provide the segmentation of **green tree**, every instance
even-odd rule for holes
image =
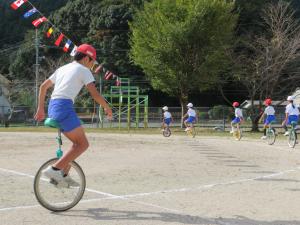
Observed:
[[[132,30],[131,45],[132,45],[131,56],[134,62],[142,68],[154,88],[160,90],[178,98],[183,109],[187,103],[189,94],[193,91],[198,90],[203,91],[213,86],[218,80],[218,76],[228,65],[228,59],[226,52],[231,46],[232,39],[234,30],[238,16],[233,12],[234,6],[234,1],[212,0],[190,0],[186,1],[182,0],[155,0],[149,3],[145,3],[144,10],[137,12],[130,26]]]

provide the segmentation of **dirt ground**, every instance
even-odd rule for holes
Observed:
[[[86,173],[87,187],[84,197],[78,205],[69,211],[61,213],[52,213],[41,207],[36,200],[33,191],[33,177],[40,165],[45,161],[54,156],[56,148],[55,133],[40,133],[18,132],[12,133],[0,132],[0,225],[95,225],[156,225],[171,224],[232,225],[300,225],[300,145],[293,150],[288,147],[285,139],[281,139],[272,146],[267,145],[264,141],[246,138],[238,142],[229,137],[198,137],[194,139],[183,135],[179,136],[174,135],[169,138],[165,138],[160,134],[155,135],[129,134],[111,134],[87,133],[91,148],[77,161]],[[65,140],[63,147],[67,149],[71,144]]]

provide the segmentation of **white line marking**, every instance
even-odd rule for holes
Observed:
[[[127,201],[136,203],[142,205],[149,206],[161,209],[168,211],[174,212],[178,212],[180,211],[176,210],[160,206],[152,204],[139,201],[132,200],[122,196],[110,194],[110,193],[101,192],[99,191],[87,188],[85,190],[90,192],[106,196],[110,197],[108,198],[111,199],[118,199],[127,200]],[[0,170],[6,172],[21,176],[29,177],[34,179],[34,176],[32,175],[27,174],[11,170],[0,168]],[[4,211],[16,209],[24,209],[33,208],[38,206],[40,205],[35,205],[31,206],[20,206],[16,207],[4,208],[0,209],[0,211]],[[88,200],[83,200],[80,202],[91,202]],[[104,198],[100,199],[103,200],[103,199]]]
[[[86,191],[102,195],[107,196],[106,198],[101,198],[82,200],[78,203],[84,203],[103,200],[114,199],[120,199],[125,200],[139,204],[153,207],[158,208],[169,211],[176,212],[180,212],[177,210],[171,209],[152,204],[134,200],[128,199],[130,198],[147,196],[167,193],[186,192],[198,190],[209,189],[218,186],[234,185],[235,184],[249,182],[257,180],[266,179],[283,175],[289,173],[300,171],[300,167],[296,167],[298,168],[283,171],[271,174],[252,178],[248,178],[230,181],[204,185],[197,187],[192,188],[188,188],[172,189],[152,192],[123,195],[115,195],[87,188],[86,187]],[[33,205],[31,206],[20,206],[0,209],[0,211],[6,211],[16,209],[24,209],[35,208],[41,205]],[[27,177],[34,178],[34,176],[28,174],[22,173],[16,171],[0,168],[0,171],[2,171],[14,174],[21,176],[25,176]]]

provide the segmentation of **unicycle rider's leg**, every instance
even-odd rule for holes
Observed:
[[[65,152],[65,154],[52,166],[54,167],[61,170],[67,170],[69,162],[72,162],[84,152],[86,151],[89,146],[89,143],[85,134],[84,130],[82,126],[80,126],[69,132],[65,132],[63,133],[73,144],[69,150],[70,151]]]

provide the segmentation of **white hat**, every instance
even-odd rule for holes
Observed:
[[[288,96],[287,99],[287,101],[293,101],[294,99],[294,97],[292,96]]]
[[[188,103],[187,106],[188,107],[190,108],[194,106],[193,105],[192,103]]]
[[[169,110],[168,109],[167,105],[166,107],[165,105],[162,109],[165,111]]]

